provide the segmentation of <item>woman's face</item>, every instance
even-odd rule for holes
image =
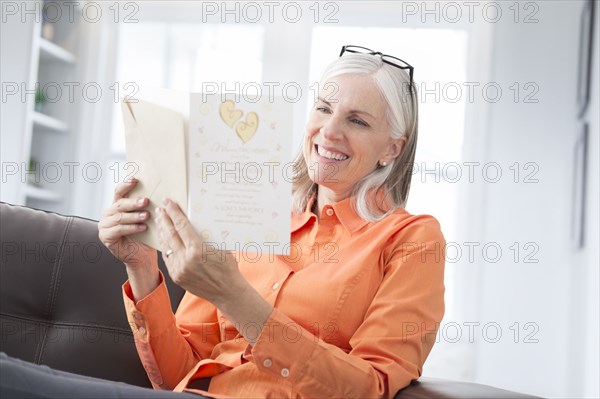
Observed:
[[[387,105],[372,78],[365,74],[344,74],[333,78],[322,85],[317,102],[310,113],[306,127],[306,133],[304,145],[304,156],[310,177],[314,182],[331,190],[339,197],[344,198],[350,195],[355,184],[372,171],[382,162],[391,162],[401,151],[406,138],[394,139],[390,137],[390,129],[385,116]]]

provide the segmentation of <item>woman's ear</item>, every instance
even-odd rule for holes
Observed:
[[[385,162],[391,162],[401,154],[406,144],[408,136],[404,135],[397,139],[392,139],[388,145],[386,156],[380,161]]]

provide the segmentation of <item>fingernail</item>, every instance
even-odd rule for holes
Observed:
[[[144,203],[144,198],[140,198],[140,200],[139,198],[137,202],[138,204],[139,205],[143,205]]]
[[[163,204],[163,205],[167,206],[169,202],[168,198],[164,198],[162,202]]]
[[[144,219],[146,217],[146,213],[142,212],[138,214],[139,218],[140,219]]]

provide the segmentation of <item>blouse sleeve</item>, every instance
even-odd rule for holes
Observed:
[[[159,286],[148,295],[136,303],[128,281],[123,286],[123,296],[128,320],[133,331],[135,343],[139,356],[152,384],[155,389],[174,389],[177,385],[197,363],[201,359],[209,357],[213,348],[220,340],[220,332],[215,307],[207,301],[194,301],[194,320],[201,320],[205,322],[191,321],[180,319],[176,320],[172,310],[170,301],[162,272]],[[190,294],[186,292],[177,310],[184,308],[189,301]]]
[[[406,386],[421,375],[423,365],[436,339],[436,333],[444,313],[444,283],[445,241],[437,221],[431,216],[421,222],[408,226],[393,237],[381,258],[384,263],[384,275],[377,292],[369,306],[364,321],[350,339],[351,350],[347,353],[343,350],[318,338],[276,309],[269,318],[257,342],[246,350],[246,358],[254,362],[259,369],[289,383],[302,397],[333,397],[356,398],[393,397],[398,390]],[[292,325],[302,333],[295,335],[293,342],[284,334]]]

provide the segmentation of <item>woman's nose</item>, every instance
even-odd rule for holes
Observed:
[[[341,126],[333,120],[331,120],[327,123],[321,127],[320,131],[324,138],[331,140],[340,140],[343,136],[343,131]]]

